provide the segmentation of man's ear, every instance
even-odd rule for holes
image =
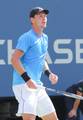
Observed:
[[[30,19],[32,24],[34,22],[34,18],[32,17]]]

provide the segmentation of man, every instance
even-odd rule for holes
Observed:
[[[45,62],[45,58],[48,46],[48,39],[47,35],[43,33],[44,28],[46,27],[47,21],[47,15],[49,12],[49,11],[40,7],[36,7],[32,9],[29,16],[30,16],[31,26],[32,24],[32,29],[25,33],[19,38],[18,43],[16,47],[16,49],[12,57],[11,61],[14,68],[13,81],[13,89],[15,96],[18,101],[19,105],[18,110],[18,114],[21,114],[23,119],[24,120],[35,120],[36,116],[36,115],[40,117],[44,120],[58,120],[54,107],[43,86],[43,84],[40,79],[41,77],[42,72],[44,72],[49,78],[52,84],[56,84],[56,83],[58,79],[57,75],[51,72],[46,61]]]
[[[80,120],[80,110],[83,111],[83,104],[82,106],[83,102],[77,99],[67,98],[65,98],[65,100],[67,111],[67,116],[66,120]],[[82,80],[77,83],[71,86],[66,90],[69,92],[74,93],[78,95],[83,96],[83,80]]]

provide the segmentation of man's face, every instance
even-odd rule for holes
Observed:
[[[33,22],[31,23],[40,28],[42,28],[44,29],[46,27],[47,21],[47,15],[45,13],[41,12],[42,13],[39,13],[33,17],[31,21]]]

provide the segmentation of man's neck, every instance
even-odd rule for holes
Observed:
[[[39,35],[42,35],[43,31],[43,29],[36,27],[33,26],[34,31]]]

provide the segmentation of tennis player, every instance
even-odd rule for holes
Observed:
[[[19,105],[18,107],[18,111],[17,115],[21,115],[23,119],[24,120],[35,120],[36,116],[38,116],[42,118],[44,120],[58,120],[55,109],[51,101],[44,88],[43,89],[43,84],[40,79],[41,77],[42,72],[44,72],[48,77],[52,84],[56,84],[58,79],[57,75],[51,72],[45,59],[48,47],[48,37],[47,35],[43,33],[44,28],[46,28],[47,20],[47,14],[50,12],[46,9],[44,9],[40,7],[36,7],[31,10],[29,15],[32,28],[30,30],[19,37],[17,45],[14,53],[12,56],[11,63],[12,61],[12,66],[14,67],[13,80],[13,89],[15,96],[18,101]]]

